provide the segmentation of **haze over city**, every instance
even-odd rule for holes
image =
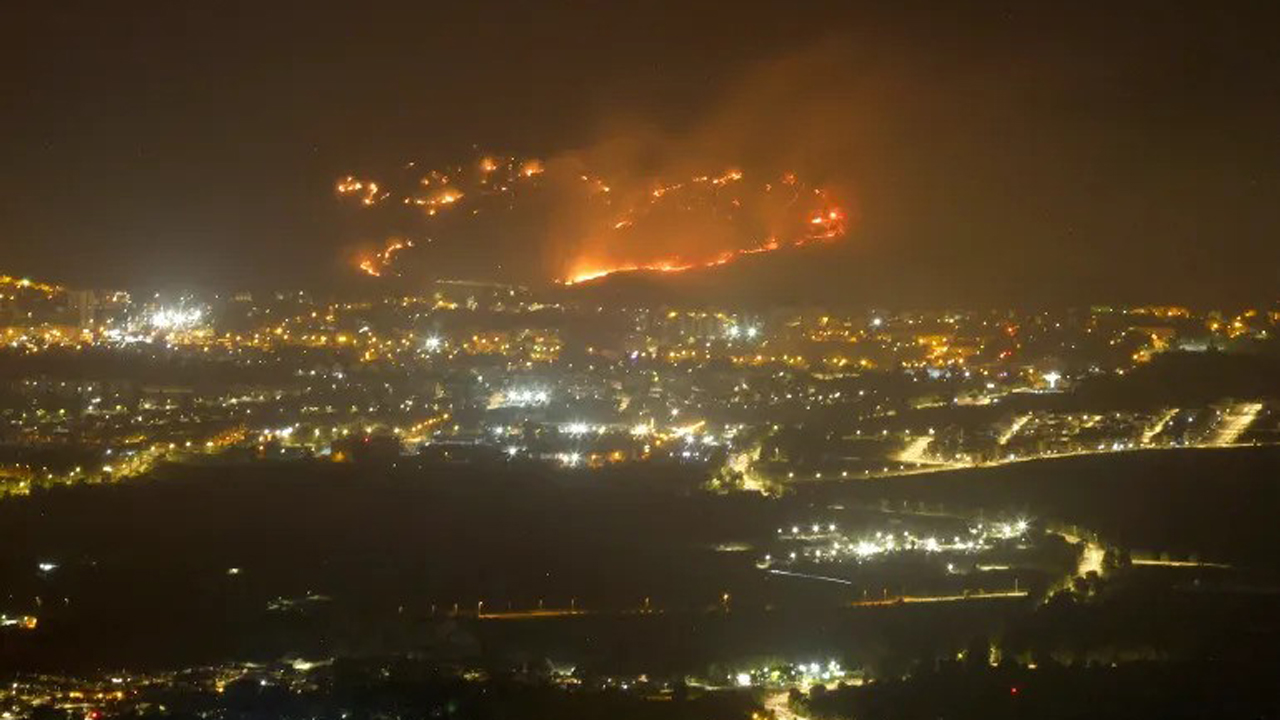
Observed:
[[[904,718],[1256,718],[1278,716],[1280,547],[1273,525],[1280,492],[1280,53],[1274,8],[1260,3],[253,3],[164,2],[15,7],[0,43],[0,158],[0,718],[327,718],[853,720]]]
[[[89,285],[182,283],[222,289],[269,284],[313,289],[347,281],[344,265],[356,248],[381,246],[394,230],[424,239],[441,233],[408,224],[379,226],[332,203],[332,183],[343,176],[390,176],[410,163],[443,168],[473,164],[486,154],[567,162],[634,189],[739,169],[753,185],[792,173],[833,190],[855,215],[841,247],[806,255],[782,276],[833,283],[871,303],[893,292],[905,302],[980,301],[1162,301],[1172,282],[1204,301],[1257,300],[1276,285],[1277,107],[1277,59],[1265,5],[983,6],[808,4],[798,7],[626,3],[589,12],[572,6],[386,5],[364,8],[227,5],[206,8],[144,3],[136,13],[107,8],[29,10],[5,45],[5,73],[15,109],[2,120],[11,147],[3,187],[3,236],[14,257],[11,270]],[[490,222],[449,230],[413,263],[436,272],[529,282],[554,278],[562,255],[583,241],[580,219],[560,198],[542,197],[513,226]],[[733,238],[743,248],[762,238]],[[68,251],[87,261],[65,264]]]

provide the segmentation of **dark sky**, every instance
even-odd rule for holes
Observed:
[[[32,3],[9,11],[0,38],[0,170],[0,271],[91,285],[324,286],[349,280],[342,252],[353,240],[332,194],[333,179],[350,171],[395,165],[407,158],[456,163],[475,156],[473,146],[546,157],[617,140],[638,124],[650,128],[677,153],[717,156],[735,142],[743,155],[782,153],[848,191],[861,217],[845,243],[817,261],[825,279],[859,286],[885,304],[925,300],[1175,300],[1223,302],[1280,296],[1280,40],[1270,3],[965,3],[433,2],[389,3],[122,2]]]

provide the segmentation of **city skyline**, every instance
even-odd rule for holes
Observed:
[[[359,4],[127,0],[12,7],[0,39],[0,401],[0,720],[779,720],[1280,718],[1280,534],[1280,63],[1279,6],[1247,2],[558,2],[395,0]]]

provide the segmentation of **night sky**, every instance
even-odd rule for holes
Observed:
[[[1038,7],[929,3],[401,3],[120,2],[116,3],[31,3],[8,11],[0,39],[0,168],[0,271],[93,286],[344,287],[354,281],[343,250],[359,239],[332,194],[335,177],[405,162],[463,163],[485,150],[544,157],[608,147],[638,132],[680,161],[789,163],[843,190],[859,217],[842,243],[778,262],[776,271],[803,284],[846,287],[850,298],[884,304],[1135,300],[1222,303],[1276,298],[1280,283],[1280,36],[1272,3],[1053,3]],[[468,269],[500,264],[511,243],[480,241],[443,252],[464,254]],[[422,253],[414,260],[451,270],[459,258]]]

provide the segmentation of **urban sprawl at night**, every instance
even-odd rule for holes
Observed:
[[[364,4],[123,0],[96,4],[34,3],[11,8],[0,48],[0,359],[0,720],[1114,720],[1280,718],[1280,170],[1280,7],[1262,3],[720,2],[373,2]]]

